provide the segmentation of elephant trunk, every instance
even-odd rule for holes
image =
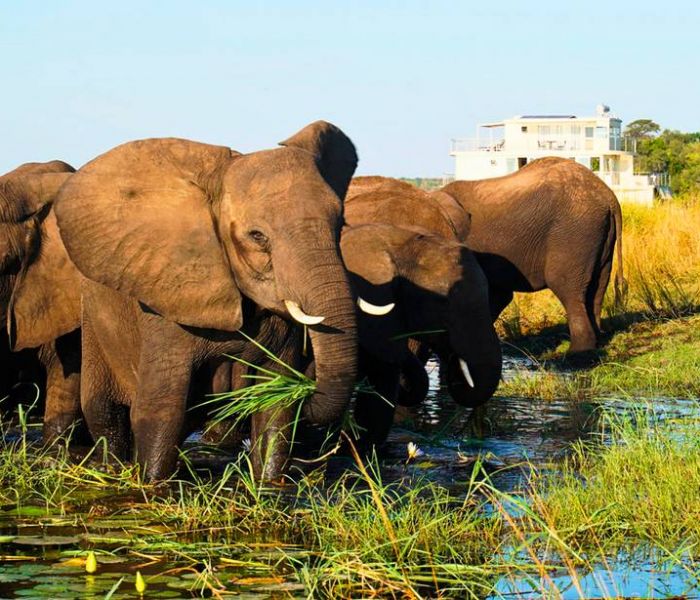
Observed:
[[[479,303],[481,310],[472,309],[465,311],[463,302],[459,301],[461,293],[458,287],[454,292],[455,297],[450,298],[450,318],[449,333],[451,353],[440,358],[447,363],[446,373],[448,389],[453,399],[461,405],[472,407],[480,406],[491,398],[499,384],[502,368],[502,356],[500,343],[488,313],[488,306],[486,302]]]
[[[357,370],[357,331],[353,298],[347,278],[335,245],[330,239],[322,248],[317,248],[301,259],[303,267],[292,268],[288,272],[297,274],[296,281],[284,281],[284,288],[288,289],[292,298],[308,316],[323,317],[322,321],[307,325],[315,360],[316,388],[314,395],[304,403],[303,415],[309,422],[319,425],[326,425],[340,420],[348,406],[354,387]]]

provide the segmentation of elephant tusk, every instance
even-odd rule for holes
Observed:
[[[386,305],[381,306],[372,304],[362,298],[358,296],[357,300],[357,304],[361,311],[368,314],[376,316],[382,316],[388,314],[395,307],[395,303],[391,303]]]
[[[285,306],[293,319],[305,325],[316,325],[324,321],[325,317],[321,316],[313,316],[305,314],[298,303],[288,300],[284,300]]]
[[[467,364],[464,360],[460,358],[459,360],[459,364],[466,381],[471,388],[475,388],[474,382],[471,375]]]

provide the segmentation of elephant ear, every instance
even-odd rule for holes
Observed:
[[[50,342],[80,327],[80,274],[70,260],[60,238],[55,215],[47,203],[31,221],[30,227],[38,228],[38,235],[32,236],[38,243],[36,247],[32,248],[20,273],[14,289],[8,313],[11,346],[13,350],[20,350],[39,346]]]
[[[227,148],[171,138],[162,138],[131,142],[115,148],[82,167],[62,189],[55,207],[59,228],[70,258],[85,277],[135,298],[152,310],[175,322],[195,327],[235,331],[242,325],[241,297],[215,231],[212,202],[216,201],[223,172],[237,154]]]
[[[446,222],[454,233],[457,240],[461,241],[465,240],[469,233],[471,228],[471,214],[461,207],[454,197],[443,191],[430,192],[430,196],[436,204],[444,216]]]
[[[317,121],[307,126],[286,140],[280,143],[281,146],[301,148],[314,156],[317,167],[326,182],[341,200],[345,198],[349,185],[358,163],[358,157],[353,143],[337,126],[325,121]]]

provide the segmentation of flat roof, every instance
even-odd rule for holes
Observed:
[[[574,115],[523,115],[517,118],[524,119],[571,119],[578,118]]]
[[[502,122],[493,122],[489,123],[479,124],[478,127],[489,128],[504,127],[506,123]]]

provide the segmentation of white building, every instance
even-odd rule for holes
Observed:
[[[613,116],[606,105],[598,105],[596,116],[578,117],[571,115],[530,115],[518,116],[498,122],[478,125],[475,139],[452,139],[450,155],[455,157],[455,180],[475,180],[506,175],[515,171],[534,159],[549,156],[555,156],[574,160],[591,169],[614,191],[620,201],[632,201],[645,204],[652,204],[654,196],[654,176],[634,174],[634,151],[633,140],[623,140],[620,119]]]

